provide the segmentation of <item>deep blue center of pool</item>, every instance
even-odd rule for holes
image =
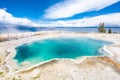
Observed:
[[[38,63],[49,60],[56,58],[72,58],[72,59],[82,56],[97,56],[101,55],[101,53],[97,51],[102,47],[104,46],[102,45],[110,45],[111,43],[112,42],[101,41],[103,40],[98,40],[87,38],[52,38],[50,39],[46,39],[37,41],[30,43],[26,43],[16,47],[15,50],[16,48],[16,57],[15,55],[14,59],[17,60],[18,64],[20,64],[25,61],[28,61],[32,63]]]

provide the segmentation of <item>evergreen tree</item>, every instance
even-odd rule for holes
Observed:
[[[98,32],[103,33],[107,32],[106,31],[104,23],[100,23],[98,28]]]
[[[112,33],[112,30],[111,27],[108,31],[108,33]]]

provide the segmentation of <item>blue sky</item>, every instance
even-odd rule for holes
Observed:
[[[44,10],[48,8],[58,2],[63,1],[61,0],[10,0],[12,1],[4,0],[0,0],[0,8],[6,8],[7,10],[7,12],[11,13],[13,16],[18,17],[26,17],[30,19],[38,19],[44,14]]]
[[[104,1],[98,0],[0,0],[0,25],[10,25],[15,26],[19,25],[30,26],[41,27],[46,26],[55,27],[59,26],[66,27],[85,27],[96,26],[101,22],[105,22],[107,25],[114,26],[114,25],[120,27],[120,0],[102,0]]]

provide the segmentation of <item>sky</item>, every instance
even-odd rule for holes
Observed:
[[[20,26],[45,27],[94,27],[99,25],[99,23],[104,22],[108,27],[111,26],[120,27],[120,0],[0,0],[0,26]]]

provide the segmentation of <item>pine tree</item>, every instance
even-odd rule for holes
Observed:
[[[108,31],[108,33],[112,33],[112,30],[111,27]]]
[[[103,33],[107,32],[106,31],[104,23],[100,23],[98,28],[98,32]]]

